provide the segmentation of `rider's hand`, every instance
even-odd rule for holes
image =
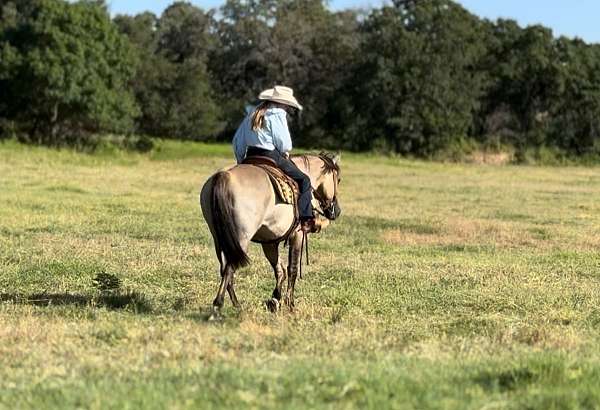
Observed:
[[[289,159],[290,155],[289,152],[285,152],[284,154],[283,152],[283,156],[287,159]]]

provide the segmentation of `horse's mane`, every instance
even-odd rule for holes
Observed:
[[[327,173],[334,172],[340,173],[340,169],[338,165],[334,160],[335,154],[327,152],[322,151],[317,154],[313,153],[294,155],[292,156],[296,158],[300,158],[303,162],[307,170],[310,170],[310,162],[309,157],[318,157],[323,161],[323,165],[321,169],[321,174],[323,175]]]

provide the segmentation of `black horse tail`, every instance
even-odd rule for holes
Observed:
[[[218,247],[224,254],[227,262],[234,270],[248,265],[250,261],[248,256],[242,248],[239,241],[240,228],[233,211],[234,207],[234,200],[233,196],[228,188],[229,174],[223,170],[214,175],[213,182],[211,200],[211,209],[215,235]]]

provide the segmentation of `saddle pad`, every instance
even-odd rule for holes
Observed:
[[[287,204],[296,205],[296,200],[299,194],[298,184],[291,178],[285,174],[278,168],[270,165],[276,163],[267,157],[262,157],[255,156],[246,158],[243,162],[244,164],[248,164],[260,167],[268,174],[277,196],[281,201]]]
[[[289,204],[294,205],[296,196],[294,190],[290,185],[289,181],[284,181],[283,179],[274,177],[273,175],[269,174],[269,176],[277,194],[282,202]]]

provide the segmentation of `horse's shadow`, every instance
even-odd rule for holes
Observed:
[[[166,313],[155,309],[144,295],[137,292],[130,291],[124,292],[119,291],[110,293],[90,294],[56,293],[39,293],[35,294],[13,293],[4,293],[0,294],[0,303],[11,303],[21,305],[29,305],[46,308],[70,306],[78,308],[105,308],[111,310],[123,310],[140,314],[162,314]],[[213,322],[211,317],[213,312],[212,306],[190,313],[183,315],[189,319],[199,323],[208,322]],[[233,311],[230,317],[222,317],[214,323],[228,323],[234,321],[239,320],[241,316],[241,311]]]
[[[245,316],[243,309],[234,309],[228,310],[226,314],[215,315],[214,309],[212,305],[209,306],[204,307],[196,311],[185,314],[185,317],[190,320],[200,323],[225,324],[236,325],[242,321]]]
[[[11,302],[16,304],[31,305],[45,307],[59,306],[94,307],[102,307],[113,310],[118,310],[125,309],[139,313],[152,313],[152,308],[151,304],[144,295],[137,292],[130,291],[124,292],[119,291],[115,292],[96,294],[47,293],[30,294],[8,293],[0,294],[0,302]]]

